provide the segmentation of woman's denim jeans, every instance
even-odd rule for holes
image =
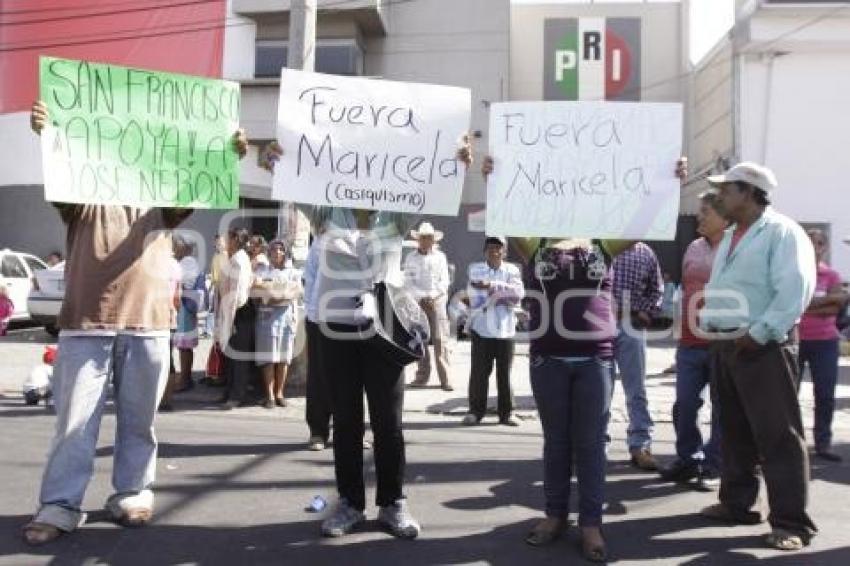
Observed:
[[[532,356],[530,363],[531,384],[542,424],[544,439],[544,487],[547,516],[564,518],[568,516],[571,474],[575,463],[579,495],[579,526],[599,526],[601,522],[604,493],[606,458],[605,450],[607,425],[609,420],[611,391],[613,386],[610,361],[599,359],[572,360],[548,356]]]

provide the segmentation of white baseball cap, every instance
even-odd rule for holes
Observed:
[[[770,169],[752,162],[741,162],[720,175],[715,175],[707,177],[707,181],[712,185],[717,186],[728,183],[741,182],[752,185],[768,193],[777,188],[778,183],[774,174]]]

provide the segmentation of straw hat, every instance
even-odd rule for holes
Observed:
[[[411,230],[410,234],[412,238],[417,240],[423,236],[432,236],[435,242],[442,240],[444,235],[442,231],[435,230],[433,225],[429,222],[424,222],[420,225],[418,230]]]

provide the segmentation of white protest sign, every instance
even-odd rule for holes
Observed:
[[[487,182],[487,233],[508,236],[619,238],[657,240],[669,240],[675,237],[679,205],[680,183],[675,174],[676,161],[681,155],[682,109],[679,103],[580,102],[510,102],[493,104],[490,111],[490,139],[494,170]]]
[[[457,215],[465,172],[465,165],[456,159],[458,147],[469,128],[472,96],[469,89],[338,76],[282,69],[277,131],[284,154],[275,168],[273,198],[310,204],[440,215]]]

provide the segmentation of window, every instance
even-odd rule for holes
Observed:
[[[317,48],[316,57],[316,71],[325,73],[352,76],[362,74],[362,52],[353,44],[347,45],[321,45]]]
[[[350,76],[362,75],[363,71],[363,52],[354,40],[340,40],[336,41],[320,41],[316,49],[315,68],[317,72]],[[288,46],[286,41],[266,40],[259,40],[256,45],[255,58],[255,78],[278,77],[282,68],[286,66],[288,54]]]
[[[286,66],[288,54],[288,48],[285,42],[259,42],[258,40],[255,55],[255,76],[259,78],[264,77],[278,77],[282,68]]]
[[[24,259],[28,266],[31,272],[47,269],[47,265],[39,259],[33,256],[24,256]]]
[[[0,272],[4,277],[13,278],[29,278],[23,263],[15,256],[10,254],[3,255],[2,263],[0,266]]]

